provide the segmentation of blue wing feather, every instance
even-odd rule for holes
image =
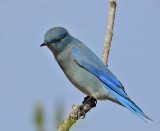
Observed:
[[[72,55],[75,60],[79,65],[87,70],[98,78],[104,84],[107,89],[120,103],[131,111],[138,116],[144,120],[143,117],[147,118],[147,119],[151,120],[150,118],[145,115],[142,111],[135,103],[131,101],[127,94],[126,94],[122,85],[109,69],[105,66],[97,56],[89,49],[85,46],[79,46],[81,47],[76,47],[72,49]]]
[[[124,93],[124,89],[122,85],[113,74],[114,73],[111,73],[107,67],[102,63],[98,57],[91,52],[88,48],[84,47],[76,47],[72,49],[72,55],[78,64],[85,67],[86,69],[97,77],[111,88],[116,92],[122,96],[126,98],[129,98],[125,92]]]

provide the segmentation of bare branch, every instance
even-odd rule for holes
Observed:
[[[94,99],[93,98],[86,101],[85,100],[89,98],[86,97],[82,105],[75,105],[75,103],[72,107],[72,108],[62,123],[59,124],[57,128],[57,131],[69,131],[69,130],[74,123],[76,123],[77,119],[78,121],[80,117],[83,116],[85,117],[86,113],[91,109],[96,106],[96,100]],[[109,6],[108,17],[107,28],[104,42],[103,51],[101,59],[103,63],[107,66],[108,66],[107,61],[108,63],[108,58],[111,44],[113,33],[113,28],[115,15],[116,7],[116,0],[109,0]]]
[[[116,6],[116,0],[110,0],[109,3],[108,18],[106,19],[108,19],[106,32],[105,37],[103,49],[101,60],[106,66],[108,66],[107,62],[108,62],[109,53],[112,39],[113,33],[113,29],[115,16]]]
[[[78,105],[74,104],[71,109],[69,113],[68,113],[66,117],[63,121],[63,122],[58,125],[57,130],[58,131],[69,131],[69,130],[74,123],[76,123],[76,121],[80,119],[81,115],[82,116],[84,117],[81,119],[85,118],[86,113],[91,109],[96,106],[96,102],[97,103],[95,99],[93,98],[92,98],[88,100],[88,97],[85,97],[83,102],[82,105]]]

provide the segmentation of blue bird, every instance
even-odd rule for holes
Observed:
[[[65,74],[72,84],[85,94],[96,99],[97,100],[110,100],[127,108],[132,112],[144,120],[146,120],[144,118],[151,120],[129,97],[126,93],[123,86],[113,73],[109,70],[95,54],[85,45],[82,42],[70,35],[66,29],[61,27],[56,27],[47,31],[47,32],[44,37],[44,43],[40,45],[42,46],[46,46],[50,49],[59,65]]]

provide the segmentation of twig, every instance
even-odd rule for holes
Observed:
[[[116,6],[116,0],[110,0],[109,3],[109,7],[108,16],[107,20],[108,19],[106,32],[105,37],[103,49],[101,60],[106,66],[108,66],[107,62],[108,62],[109,53],[112,39],[113,33],[113,29],[115,16]]]
[[[88,100],[88,98],[87,96],[84,100],[82,105],[75,105],[75,103],[72,107],[72,108],[66,117],[63,121],[63,122],[58,125],[57,130],[58,131],[69,131],[69,130],[74,123],[76,123],[76,121],[80,119],[81,116],[85,117],[85,115],[88,111],[96,106],[96,100],[92,98]],[[116,7],[116,0],[109,0],[109,6],[108,17],[107,28],[104,42],[103,51],[101,59],[103,63],[107,66],[108,58],[111,44],[113,33],[113,28],[115,15]]]

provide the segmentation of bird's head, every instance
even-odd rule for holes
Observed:
[[[53,53],[57,53],[65,49],[65,48],[68,44],[69,43],[71,38],[70,37],[69,33],[68,32],[65,28],[60,27],[56,27],[54,28],[50,28],[52,29],[48,30],[44,37],[44,43],[40,45],[40,47],[45,46],[47,46]]]

